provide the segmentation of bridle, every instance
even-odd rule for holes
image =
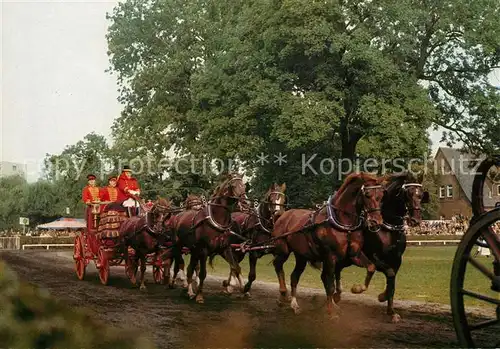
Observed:
[[[328,200],[326,205],[328,221],[337,229],[345,231],[355,231],[360,229],[364,223],[367,213],[382,211],[380,205],[376,208],[371,208],[367,209],[363,207],[361,214],[356,225],[345,225],[339,221],[335,212],[336,209],[332,203],[334,199],[338,194],[337,192],[334,196],[330,196]],[[368,191],[376,191],[379,189],[383,189],[383,185],[376,185],[368,186],[362,185],[360,189],[360,195],[365,196]],[[347,214],[353,216],[358,216],[348,212],[344,212]]]
[[[262,215],[260,214],[261,206],[262,203],[268,204],[271,206],[286,206],[286,202],[287,198],[286,194],[284,192],[276,191],[271,191],[267,196],[268,200],[259,202],[255,202],[255,208],[257,219],[257,227],[260,226],[263,231],[269,234],[273,233],[268,229],[265,226],[262,221]],[[270,200],[271,195],[273,195],[273,194],[284,198],[284,203],[282,204],[278,204]],[[270,209],[271,217],[269,220],[270,222],[274,216],[274,215],[277,210],[272,211]]]
[[[230,222],[227,226],[223,226],[214,220],[212,210],[212,206],[217,206],[222,207],[228,211],[230,209],[226,206],[218,203],[212,202],[215,200],[221,198],[228,198],[232,199],[241,200],[243,197],[228,196],[227,193],[231,182],[236,181],[240,181],[244,185],[242,178],[238,177],[234,177],[227,180],[222,186],[226,188],[222,195],[218,196],[213,196],[207,203],[207,212],[208,214],[206,218],[213,227],[218,230],[222,231],[226,231],[231,228],[232,222]]]
[[[419,183],[404,183],[401,187],[401,192],[405,193],[406,197],[404,198],[405,206],[407,211],[411,211],[412,213],[416,211],[421,211],[421,207],[414,207],[412,202],[411,206],[408,203],[413,200],[407,200],[407,198],[409,198],[408,192],[408,188],[413,187],[418,187],[422,189],[423,185]],[[395,225],[385,222],[385,219],[382,224],[383,227],[388,230],[393,231],[400,231],[404,230],[404,223],[400,225]],[[404,220],[404,216],[400,218]]]

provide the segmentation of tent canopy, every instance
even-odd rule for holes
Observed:
[[[48,229],[57,230],[78,229],[82,229],[86,228],[86,223],[84,219],[72,218],[63,217],[51,222],[47,223],[36,226],[37,229]]]

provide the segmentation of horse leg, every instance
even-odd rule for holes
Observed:
[[[334,294],[335,288],[334,281],[336,277],[335,273],[337,269],[339,271],[339,276],[341,271],[336,266],[336,257],[329,254],[323,262],[323,267],[321,277],[325,290],[327,297],[327,310],[329,317],[333,320],[339,319],[338,313],[340,313],[340,308],[336,304],[334,298]]]
[[[250,296],[250,291],[253,281],[255,281],[256,277],[256,268],[257,260],[258,258],[256,253],[254,252],[250,252],[249,255],[249,264],[250,268],[248,278],[248,280],[244,288],[244,292],[245,296]]]
[[[227,262],[230,266],[230,270],[229,277],[227,281],[227,283],[225,293],[230,294],[232,293],[232,287],[230,283],[231,281],[232,276],[233,276],[238,279],[240,291],[243,292],[243,284],[241,278],[241,268],[234,255],[233,251],[231,247],[227,247],[222,254],[222,256]]]
[[[339,303],[341,300],[342,287],[341,280],[341,276],[342,266],[338,262],[335,267],[335,292],[333,296],[334,298],[335,303]]]
[[[401,316],[395,312],[393,305],[393,301],[395,292],[395,282],[397,270],[390,268],[385,272],[386,278],[386,287],[385,291],[378,296],[378,299],[381,303],[387,301],[387,315],[391,316],[391,323],[397,323],[401,320]]]
[[[351,289],[351,292],[357,294],[359,294],[365,292],[368,288],[372,278],[375,273],[375,271],[371,270],[367,270],[367,273],[365,278],[364,285],[360,284],[354,284]]]
[[[140,290],[145,290],[147,289],[145,283],[145,274],[147,266],[146,263],[146,256],[145,254],[140,256],[140,264],[141,262],[140,269],[140,273],[141,271],[140,278],[140,282],[141,280],[140,286]]]
[[[171,288],[171,274],[170,270],[173,262],[173,256],[172,256],[170,251],[167,251],[165,260],[164,261],[163,276],[164,284],[168,286],[167,287]]]
[[[196,295],[193,290],[193,275],[195,267],[197,267],[198,262],[199,258],[198,253],[197,251],[192,251],[191,255],[190,262],[187,269],[187,276],[188,290],[187,290],[189,298],[193,299],[197,296]]]
[[[200,304],[204,303],[203,290],[203,284],[207,274],[207,266],[208,252],[206,249],[202,249],[201,254],[199,259],[200,263],[200,271],[198,276],[199,276],[200,281],[198,285],[198,288],[196,298],[196,302]]]
[[[297,293],[297,288],[301,275],[305,269],[307,263],[307,259],[295,253],[296,263],[295,267],[291,275],[291,303],[290,305],[296,315],[300,313],[300,308],[297,301],[296,297]]]
[[[289,252],[284,253],[275,255],[273,262],[274,267],[279,281],[279,288],[280,296],[278,300],[278,305],[281,305],[289,300],[287,296],[287,290],[284,271],[283,268],[284,263],[286,262],[289,256]]]
[[[185,264],[181,254],[179,256],[176,263],[177,271],[176,273],[174,268],[174,272],[177,276],[177,273],[180,273],[178,278],[174,278],[177,280],[178,279],[183,282],[183,287],[186,288],[188,284],[184,270],[185,270]]]

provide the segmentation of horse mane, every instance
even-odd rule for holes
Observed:
[[[171,204],[171,201],[167,199],[159,197],[157,201],[152,205],[157,206],[162,206],[162,208],[170,208]]]
[[[199,197],[199,196],[192,194],[188,194],[188,195],[185,201],[186,202],[193,200],[201,199]]]
[[[419,178],[410,171],[402,171],[404,172],[392,173],[388,174],[384,176],[383,182],[386,187],[388,191],[391,191],[396,184],[402,182],[400,181],[415,182],[417,183],[420,182]]]
[[[212,197],[214,197],[218,195],[227,184],[230,180],[241,176],[236,172],[227,172],[227,173],[221,176],[221,180],[223,180],[220,184],[216,186],[212,194]]]
[[[347,188],[357,181],[363,181],[371,179],[377,181],[378,179],[379,178],[371,174],[362,172],[358,173],[354,172],[347,176],[340,188],[338,189],[338,193],[340,194],[344,192]]]

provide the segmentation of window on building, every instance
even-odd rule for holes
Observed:
[[[447,185],[447,197],[453,197],[453,186],[451,185]]]
[[[12,166],[13,171],[16,171],[17,170],[17,166],[15,165]]]
[[[500,196],[500,184],[498,184],[497,187],[496,195],[499,196]]]
[[[445,187],[443,186],[441,186],[439,192],[439,196],[440,198],[444,198],[445,196]]]
[[[490,189],[489,192],[488,197],[491,198],[492,198],[492,192]]]

